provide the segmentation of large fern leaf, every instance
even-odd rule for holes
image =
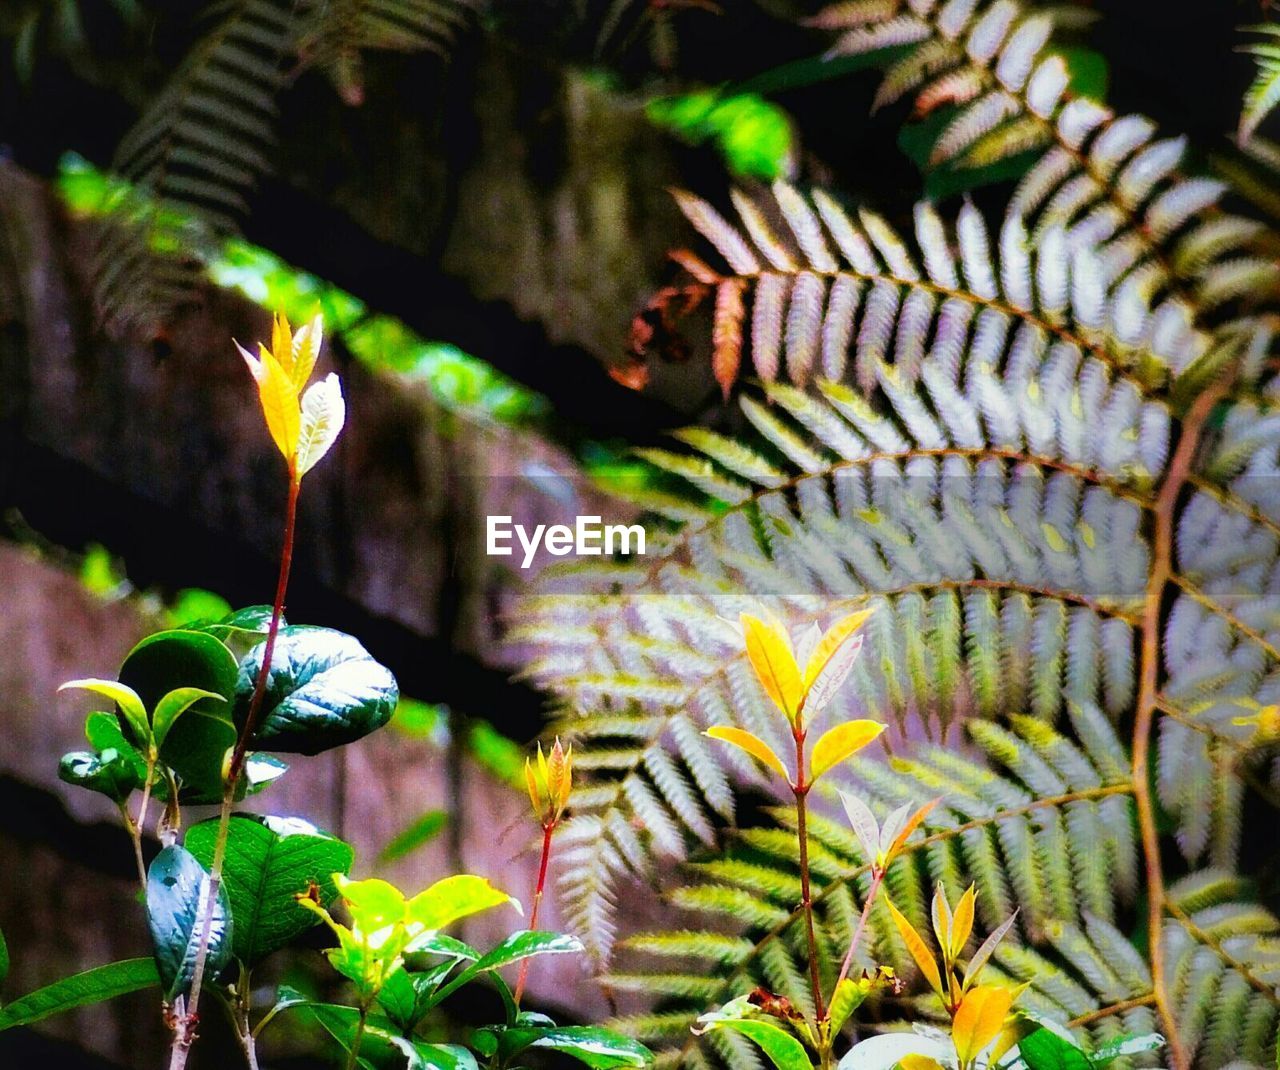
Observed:
[[[740,399],[754,438],[736,441],[699,428],[682,433],[684,452],[646,450],[647,459],[688,483],[689,493],[646,503],[677,525],[633,562],[562,568],[526,606],[517,635],[541,652],[531,671],[569,706],[560,730],[584,741],[596,767],[577,797],[561,891],[574,922],[609,954],[617,883],[657,858],[681,859],[731,821],[733,801],[717,761],[726,761],[736,783],[765,788],[756,770],[708,750],[697,728],[735,722],[780,748],[779,725],[746,666],[731,618],[759,601],[795,624],[875,604],[862,656],[834,715],[870,715],[889,722],[895,775],[862,771],[886,805],[918,784],[950,801],[929,826],[924,868],[896,881],[894,894],[921,907],[926,879],[981,880],[988,925],[1014,905],[1022,910],[1023,967],[1054,965],[1060,1018],[1095,1023],[1094,1040],[1128,1021],[1150,1024],[1152,999],[1167,1022],[1185,1019],[1183,1051],[1209,1050],[1214,991],[1238,975],[1269,1008],[1256,1036],[1275,1031],[1267,942],[1240,941],[1238,957],[1204,925],[1184,925],[1176,888],[1151,890],[1159,960],[1115,977],[1087,963],[1115,968],[1116,921],[1134,916],[1139,854],[1145,879],[1205,864],[1234,871],[1245,792],[1270,793],[1266,746],[1241,715],[1273,703],[1280,678],[1280,618],[1272,606],[1280,541],[1280,413],[1265,390],[1196,392],[1194,370],[1207,365],[1255,374],[1238,332],[1195,326],[1186,301],[1170,294],[1152,309],[1129,280],[1099,269],[1099,252],[1050,230],[1036,244],[1015,215],[994,239],[975,210],[965,207],[953,229],[923,207],[910,244],[877,219],[778,187],[775,207],[739,201],[743,232],[688,198],[684,207],[761,305],[760,286],[776,285],[767,313],[783,339],[752,339],[755,364],[767,379],[783,366],[850,374],[863,390],[821,379],[815,394],[775,382]],[[634,982],[684,1006],[726,998],[720,976],[765,978],[803,1006],[790,933],[796,916],[795,873],[756,856],[790,842],[785,824],[735,838],[747,854],[701,868],[702,879],[676,899],[784,937],[760,944],[706,942],[725,968],[696,967],[665,986]],[[919,747],[922,738],[959,745],[967,737],[1009,774],[991,782],[974,756]],[[1185,939],[1220,965],[1214,981],[1184,976]],[[824,876],[854,894],[858,875],[832,842]],[[1161,854],[1150,770],[1174,833]],[[959,824],[990,817],[999,831],[961,830]],[[666,1004],[648,1027],[678,1028]],[[680,1046],[695,1063],[710,1051]]]

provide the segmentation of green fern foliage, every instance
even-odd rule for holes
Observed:
[[[177,72],[149,104],[117,149],[113,169],[132,187],[102,231],[94,266],[97,302],[107,325],[118,331],[151,330],[177,312],[198,303],[203,267],[226,236],[238,233],[254,185],[271,170],[279,97],[288,77],[307,64],[324,67],[350,104],[364,99],[359,56],[370,49],[443,52],[476,12],[474,0],[245,0],[219,0],[207,9],[207,27]]]
[[[919,918],[932,880],[954,891],[977,880],[988,927],[1017,907],[1021,940],[996,960],[1015,979],[1035,979],[1036,1006],[1065,1022],[1080,1021],[1091,1043],[1153,1027],[1151,966],[1128,941],[1144,887],[1133,817],[1134,713],[1145,706],[1155,721],[1155,791],[1173,827],[1166,862],[1234,874],[1246,796],[1273,797],[1270,739],[1248,719],[1278,702],[1280,627],[1272,599],[1280,544],[1280,423],[1260,351],[1242,340],[1236,321],[1210,327],[1172,292],[1146,304],[1130,275],[1111,276],[1096,246],[1072,246],[1059,228],[1037,241],[1015,214],[993,236],[976,210],[965,205],[953,225],[922,206],[911,242],[868,213],[848,213],[828,197],[776,187],[773,205],[737,199],[741,230],[690,197],[682,204],[754,302],[752,336],[765,278],[784,280],[751,353],[765,385],[739,398],[750,435],[735,440],[703,428],[677,434],[683,448],[643,453],[689,490],[644,502],[660,519],[643,559],[557,568],[525,606],[515,637],[539,651],[531,674],[566,703],[560,728],[596,765],[575,799],[561,893],[576,929],[593,934],[601,961],[613,952],[618,888],[654,866],[693,857],[694,882],[672,893],[675,907],[714,918],[666,943],[658,934],[623,943],[624,953],[704,961],[618,969],[613,984],[657,997],[656,1012],[628,1023],[669,1042],[689,1066],[741,1058],[725,1041],[683,1038],[678,1016],[759,982],[805,1006],[793,837],[782,812],[767,827],[731,832],[728,858],[699,860],[733,820],[733,798],[697,730],[734,723],[783,751],[777,723],[746,665],[732,618],[761,603],[796,627],[874,604],[862,654],[831,717],[872,716],[889,724],[885,759],[858,767],[862,784],[883,807],[942,796],[923,845],[887,881],[894,900]],[[1206,1068],[1209,1051],[1243,1059],[1275,1031],[1269,941],[1249,927],[1271,917],[1256,904],[1225,912],[1221,934],[1193,920],[1172,891],[1160,918],[1167,998],[1186,1022],[1182,1040]],[[850,834],[830,821],[815,824],[829,956],[834,959],[864,891]],[[1261,1003],[1254,1041],[1212,1030],[1218,991],[1242,982]],[[1219,402],[1212,423],[1187,415],[1204,367],[1233,369],[1238,392]],[[768,791],[758,771],[732,755],[727,760],[734,786]],[[831,298],[843,278],[859,297],[849,312]],[[795,296],[807,276],[817,299]],[[877,952],[891,954],[882,919]]]
[[[1169,288],[1185,297],[1198,320],[1275,295],[1275,261],[1257,255],[1250,243],[1261,231],[1257,223],[1219,208],[1222,186],[1213,179],[1183,176],[1185,138],[1159,138],[1154,124],[1141,115],[1117,116],[1097,101],[1071,93],[1067,64],[1053,46],[1054,15],[1007,0],[870,0],[832,5],[814,21],[821,27],[839,32],[831,51],[837,55],[873,53],[892,45],[909,46],[889,67],[875,101],[876,107],[913,94],[917,110],[927,113],[944,104],[956,109],[933,149],[933,162],[982,167],[1027,151],[1040,154],[1016,190],[1010,211],[1024,218],[1034,237],[1065,227],[1069,245],[1096,245],[1108,279],[1132,274],[1148,297]]]
[[[1257,64],[1257,74],[1245,94],[1237,138],[1245,143],[1252,138],[1261,124],[1280,102],[1280,25],[1270,24],[1261,24],[1248,28],[1263,39],[1246,44],[1242,50],[1254,56]]]

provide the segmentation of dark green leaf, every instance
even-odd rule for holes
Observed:
[[[0,1009],[0,1031],[19,1026],[30,1025],[43,1019],[75,1008],[100,1002],[157,985],[159,979],[155,963],[151,959],[137,958],[105,965],[65,978],[11,1002]]]
[[[226,647],[211,635],[191,630],[173,630],[156,633],[142,641],[129,653],[120,671],[120,681],[136,690],[148,710],[152,710],[165,694],[184,687],[197,687],[221,696],[225,701],[205,700],[196,704],[176,722],[161,751],[161,760],[179,775],[184,793],[194,801],[220,798],[223,762],[227,750],[235,744],[236,733],[231,718],[236,679],[236,661]]]
[[[330,629],[292,626],[281,630],[277,639],[263,703],[253,738],[254,746],[271,751],[313,754],[355,741],[387,723],[395,708],[399,691],[392,673],[373,659],[355,638]],[[238,677],[236,713],[237,723],[243,724],[266,644],[258,644],[242,661]]]
[[[269,605],[257,605],[244,608],[226,615],[215,621],[204,621],[194,624],[188,625],[189,628],[210,634],[224,642],[229,639],[259,635],[265,635],[269,629],[273,608]],[[280,620],[283,627],[284,618]]]
[[[0,985],[4,985],[3,984],[8,975],[10,967],[10,957],[8,947],[3,932],[0,932]]]
[[[380,861],[389,862],[397,860],[425,845],[437,836],[447,823],[448,816],[445,810],[432,810],[427,812],[398,834],[388,843],[379,856]]]
[[[229,898],[233,923],[232,951],[235,957],[251,967],[318,923],[317,915],[298,904],[296,897],[315,883],[322,902],[327,906],[338,896],[331,876],[336,872],[348,873],[353,860],[352,847],[299,819],[236,814],[231,817],[222,884]],[[186,838],[186,846],[202,865],[211,866],[217,837],[218,820],[212,819],[191,827]]]
[[[167,999],[171,1002],[177,995],[186,993],[191,984],[210,881],[206,870],[191,852],[180,846],[169,846],[159,853],[148,870],[146,903],[156,965]],[[226,885],[220,887],[212,915],[206,966],[207,977],[216,977],[231,959],[233,933]]]
[[[360,1045],[357,1062],[365,1070],[477,1070],[475,1059],[466,1049],[453,1045],[432,1044],[400,1036],[389,1019],[370,1015]],[[338,1042],[346,1052],[351,1050],[358,1025],[358,1013],[355,1008],[329,1004],[307,1003],[302,1005]]]
[[[135,766],[127,757],[114,749],[108,749],[99,754],[85,751],[73,752],[64,755],[60,761],[58,775],[61,780],[67,783],[103,794],[117,803],[122,802],[135,790],[142,787],[146,774],[139,775]]]

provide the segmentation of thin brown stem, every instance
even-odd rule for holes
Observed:
[[[140,828],[135,822],[128,810],[127,801],[119,803],[122,822],[131,839],[139,882],[143,893],[145,896],[147,881],[147,875],[145,861],[143,855],[142,838]]]
[[[1073,1019],[1067,1024],[1072,1028],[1084,1027],[1137,1008],[1152,1005],[1155,1001],[1154,992],[1141,996],[1128,999],[1102,1007]]]
[[[836,989],[847,977],[853,964],[854,956],[867,925],[872,907],[882,883],[884,874],[884,870],[874,870],[870,887],[856,928],[836,982]]]
[[[185,1012],[175,1026],[169,1070],[184,1070],[199,1019],[198,1012],[215,912],[225,860],[230,823],[244,762],[264,697],[283,611],[291,565],[300,482],[291,468],[280,565],[272,614],[260,666],[246,716],[229,763],[220,810],[218,831],[205,894],[201,904],[199,933],[191,989]]]
[[[1167,1038],[1171,1070],[1188,1070],[1188,1054],[1177,1028],[1168,992],[1162,932],[1166,896],[1155,805],[1150,786],[1150,747],[1153,724],[1160,700],[1160,656],[1162,632],[1162,602],[1174,570],[1174,530],[1178,500],[1188,480],[1205,423],[1229,385],[1224,380],[1199,395],[1185,416],[1179,441],[1157,498],[1154,513],[1153,562],[1145,597],[1142,625],[1140,684],[1134,728],[1132,755],[1133,788],[1140,831],[1148,893],[1148,935],[1153,987],[1152,997]]]
[[[797,763],[796,783],[792,786],[796,804],[799,853],[799,865],[803,906],[806,924],[812,994],[816,1020],[820,1022],[826,1018],[826,1012],[822,994],[810,877],[808,846],[806,800],[809,788],[805,781],[804,733],[798,726],[794,733]]]
[[[556,823],[551,822],[543,825],[543,838],[540,865],[533,900],[529,924],[530,931],[536,931],[540,907],[544,892],[552,846],[552,840]],[[527,980],[530,962],[526,957],[521,963],[513,1000],[518,1008],[521,1001]]]

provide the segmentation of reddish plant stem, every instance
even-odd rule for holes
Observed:
[[[1132,751],[1132,779],[1147,881],[1149,950],[1153,987],[1152,997],[1166,1038],[1171,1070],[1186,1070],[1191,1065],[1169,1000],[1162,933],[1166,899],[1155,804],[1150,789],[1150,745],[1154,719],[1160,700],[1160,655],[1163,626],[1162,605],[1165,591],[1174,573],[1174,531],[1178,500],[1189,478],[1204,425],[1230,384],[1223,380],[1201,392],[1183,418],[1181,434],[1154,507],[1153,561],[1146,591],[1141,631],[1141,664]]]
[[[884,870],[877,870],[873,872],[872,881],[856,928],[836,982],[836,989],[846,979],[852,967],[854,956],[866,928],[872,907],[882,883],[884,875]]]
[[[189,1000],[175,1026],[169,1070],[184,1070],[199,1020],[199,1002],[205,974],[214,913],[219,893],[229,834],[229,826],[238,786],[254,728],[263,702],[283,610],[291,566],[300,484],[291,465],[280,566],[272,613],[260,668],[256,678],[247,713],[228,766],[220,812],[219,827],[205,895],[202,900],[197,951]]]
[[[796,781],[792,786],[796,804],[802,903],[805,912],[812,993],[816,1020],[820,1022],[825,1019],[826,1013],[822,994],[810,878],[808,847],[806,802],[809,786],[805,782],[804,732],[798,721],[793,734],[796,745],[797,772]]]
[[[529,924],[529,930],[536,931],[540,905],[543,897],[550,859],[555,822],[543,825],[543,839],[540,866],[534,895]],[[521,1000],[528,976],[530,962],[528,957],[521,962],[514,998],[517,1008]]]

